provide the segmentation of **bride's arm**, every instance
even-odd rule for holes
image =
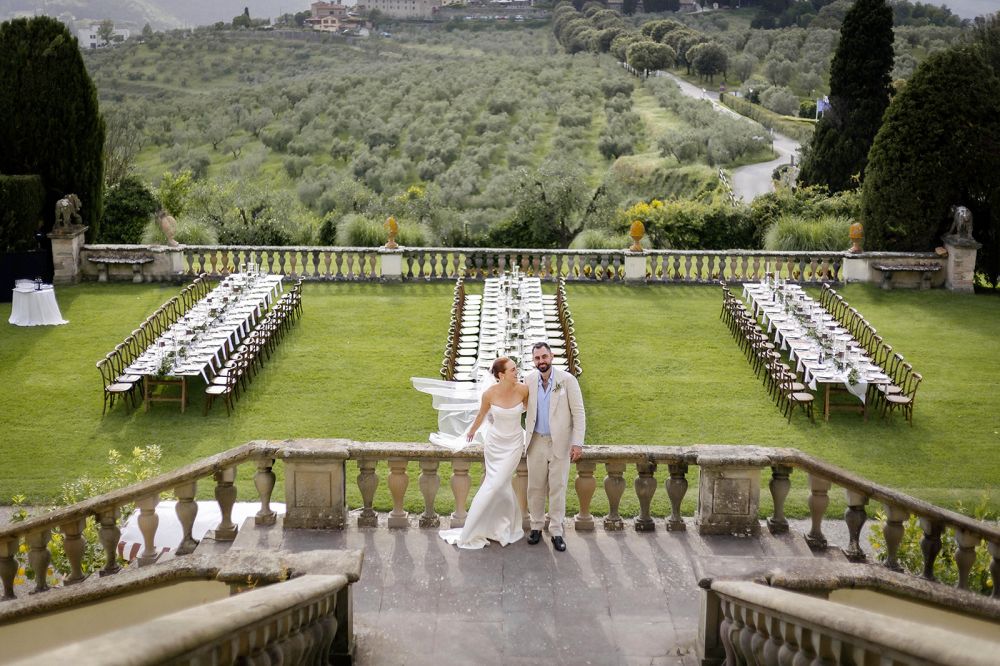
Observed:
[[[475,420],[469,429],[466,435],[466,439],[471,442],[476,433],[483,421],[490,408],[491,404],[489,394],[489,390],[482,396],[481,406]]]

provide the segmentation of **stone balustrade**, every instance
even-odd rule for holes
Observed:
[[[721,645],[710,645],[699,663],[724,665],[755,664],[774,666],[789,664],[818,664],[841,665],[870,664],[908,664],[985,666],[996,663],[997,642],[965,634],[958,641],[956,631],[927,621],[934,611],[922,600],[923,622],[911,617],[894,616],[890,620],[885,614],[828,600],[822,592],[800,593],[762,582],[735,580],[718,580],[705,583],[713,600],[706,606],[711,624],[702,626],[702,634],[717,639]],[[990,621],[996,622],[996,609],[969,608],[971,616],[978,610]],[[859,587],[856,580],[846,587]]]
[[[865,281],[877,279],[860,256],[844,252],[774,252],[762,250],[656,250],[633,253],[625,250],[570,250],[474,248],[400,248],[272,246],[180,246],[176,247],[90,244],[82,247],[78,270],[88,279],[134,280],[135,274],[130,266],[111,268],[109,273],[98,275],[98,266],[88,258],[112,259],[117,253],[125,257],[140,251],[153,259],[141,272],[146,281],[182,280],[204,273],[217,278],[237,270],[242,263],[254,263],[266,271],[309,280],[334,281],[411,281],[483,279],[518,266],[523,273],[554,281],[561,278],[571,282],[711,283],[722,279],[735,282],[760,280],[766,272],[806,284],[844,281],[845,260],[864,263],[864,268],[855,267],[850,279]],[[927,261],[944,262],[935,255],[900,254],[899,259],[911,261],[918,256]],[[879,254],[880,261],[892,255]]]
[[[82,580],[83,526],[88,518],[96,519],[107,560],[101,576],[117,572],[115,549],[120,535],[117,523],[121,506],[134,502],[140,511],[138,521],[145,547],[139,559],[140,566],[153,563],[157,556],[155,508],[162,492],[173,492],[178,499],[176,511],[185,535],[175,551],[183,556],[196,546],[190,532],[197,509],[194,500],[199,479],[212,478],[223,519],[211,535],[217,540],[233,540],[237,529],[230,517],[237,493],[234,482],[239,464],[255,464],[254,483],[261,505],[255,519],[258,524],[272,524],[276,517],[269,505],[275,484],[274,463],[280,460],[285,467],[286,527],[342,528],[348,516],[346,502],[347,460],[357,463],[356,483],[362,499],[356,520],[359,527],[380,526],[374,503],[379,484],[378,465],[387,466],[387,488],[393,504],[385,525],[389,528],[438,528],[442,522],[434,507],[441,488],[440,464],[451,465],[450,491],[455,507],[448,526],[463,526],[472,483],[470,464],[484,460],[481,446],[471,446],[457,453],[420,443],[357,442],[346,440],[295,440],[282,442],[252,442],[159,477],[0,529],[0,578],[5,598],[14,598],[15,554],[22,542],[29,547],[28,561],[35,572],[45,572],[49,562],[48,544],[52,529],[61,530],[72,571],[63,581],[66,586]],[[846,501],[845,520],[849,531],[848,558],[856,563],[868,559],[860,541],[868,503],[877,501],[885,507],[886,568],[899,571],[898,554],[905,522],[910,515],[918,515],[923,532],[924,577],[933,581],[934,562],[941,551],[943,530],[954,529],[957,544],[958,588],[967,587],[976,547],[985,539],[993,558],[990,570],[994,581],[1000,577],[1000,528],[900,493],[793,449],[746,446],[617,446],[588,445],[571,478],[579,503],[579,513],[572,519],[576,530],[621,530],[626,526],[619,508],[627,489],[626,470],[635,469],[633,488],[640,509],[632,524],[637,532],[680,531],[692,526],[703,534],[756,534],[759,530],[758,510],[762,470],[770,470],[769,490],[774,510],[764,523],[772,533],[788,532],[785,505],[795,470],[808,478],[811,528],[805,539],[814,550],[828,547],[821,527],[834,484],[844,490]],[[681,514],[691,467],[699,467],[699,490],[694,521],[685,521]],[[650,511],[659,484],[653,474],[663,465],[669,471],[663,487],[670,503],[670,515],[659,520]],[[419,465],[418,487],[423,498],[423,511],[411,516],[403,503],[411,480],[408,464]],[[598,466],[602,466],[609,513],[601,520],[589,512],[598,487]],[[526,517],[527,466],[522,460],[511,482]],[[35,592],[47,590],[44,574],[35,580]]]

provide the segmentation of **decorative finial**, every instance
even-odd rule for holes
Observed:
[[[849,226],[849,237],[852,242],[852,245],[849,251],[852,253],[859,253],[863,252],[862,245],[861,245],[864,235],[863,225],[859,222],[855,222]]]
[[[633,239],[633,244],[627,249],[632,252],[642,252],[643,250],[640,243],[645,234],[645,229],[643,223],[639,220],[634,220],[630,227],[629,236]]]
[[[385,246],[386,249],[396,249],[399,247],[395,240],[398,233],[399,227],[394,216],[390,216],[384,224],[383,226],[387,231],[388,235],[388,239]]]

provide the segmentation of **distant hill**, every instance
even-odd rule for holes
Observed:
[[[78,19],[111,19],[117,23],[129,23],[140,27],[148,22],[155,30],[211,24],[220,21],[229,21],[248,7],[253,18],[275,17],[282,13],[301,11],[309,8],[310,0],[192,0],[0,0],[0,20],[5,20],[20,14],[33,14],[39,10],[48,15],[55,16],[65,13],[71,14]]]

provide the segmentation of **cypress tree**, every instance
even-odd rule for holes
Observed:
[[[842,24],[840,40],[831,65],[830,82],[830,106],[817,125],[811,146],[804,154],[799,181],[806,185],[825,185],[833,192],[856,188],[858,184],[854,179],[864,173],[868,153],[889,102],[891,87],[890,77],[893,64],[893,13],[883,0],[856,0]]]
[[[62,23],[45,16],[28,19],[16,19],[0,24],[0,174],[40,174],[46,190],[45,218],[49,226],[54,222],[54,202],[69,193],[76,193],[84,204],[81,213],[84,223],[90,226],[88,237],[92,239],[97,236],[102,210],[104,123],[99,112],[96,89],[86,70],[77,40]]]

